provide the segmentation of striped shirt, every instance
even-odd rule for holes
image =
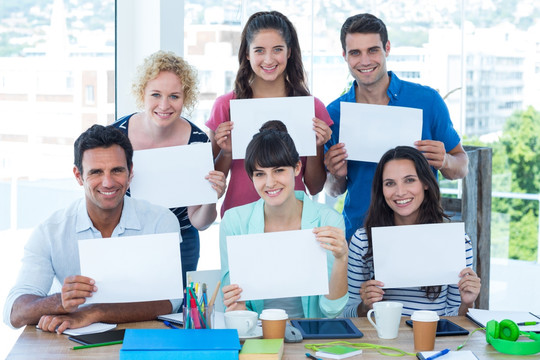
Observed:
[[[435,311],[442,316],[453,316],[457,315],[461,301],[459,290],[457,285],[443,285],[439,296],[433,301],[426,296],[426,292],[419,287],[411,288],[406,288],[386,289],[383,300],[401,302],[403,305],[402,316],[410,316],[415,310],[430,310]],[[368,239],[364,227],[357,230],[351,239],[349,247],[348,272],[348,282],[349,300],[343,312],[343,317],[358,317],[357,310],[362,301],[360,295],[360,287],[363,282],[374,278],[373,257],[365,259],[364,256],[368,250]],[[466,251],[466,267],[472,267],[473,258],[473,254],[471,242],[467,235],[465,235]]]
[[[190,137],[188,141],[187,145],[202,143],[206,143],[210,141],[206,133],[199,128],[194,124],[188,120],[184,118],[191,126],[191,132]],[[170,208],[170,209],[178,219],[180,226],[182,232],[192,227],[188,217],[187,207],[178,207],[174,208]],[[121,130],[124,134],[128,135],[129,120],[135,114],[131,114],[121,118],[111,125],[112,126]],[[128,189],[127,196],[131,195],[130,194]]]

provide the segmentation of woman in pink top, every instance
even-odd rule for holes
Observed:
[[[210,137],[213,149],[216,169],[227,174],[231,172],[229,184],[221,210],[221,215],[230,208],[246,204],[258,200],[259,196],[252,186],[250,179],[245,170],[243,160],[232,160],[231,133],[234,124],[230,120],[230,99],[239,99],[296,96],[309,96],[299,43],[295,28],[286,16],[276,11],[255,13],[249,19],[242,33],[239,51],[239,68],[235,82],[234,91],[217,98],[209,119],[206,124],[210,129]],[[326,178],[326,172],[324,166],[324,145],[329,139],[331,135],[330,127],[333,123],[324,105],[319,99],[315,98],[315,117],[313,121],[313,127],[316,134],[317,156],[301,157],[303,165],[301,173],[296,177],[295,189],[305,191],[306,187],[313,196],[323,189]]]

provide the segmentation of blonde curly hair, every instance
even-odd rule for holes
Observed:
[[[197,76],[197,72],[195,68],[190,65],[181,57],[172,52],[160,50],[145,58],[142,64],[137,67],[137,71],[132,86],[132,91],[139,109],[144,109],[144,94],[146,86],[149,81],[154,79],[163,71],[169,71],[177,75],[182,83],[184,96],[183,107],[189,114],[196,104],[198,95]]]

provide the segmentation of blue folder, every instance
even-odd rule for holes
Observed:
[[[120,351],[120,360],[156,359],[160,360],[177,359],[202,360],[209,359],[232,360],[238,360],[239,356],[240,344],[237,330],[233,329],[195,329],[189,330],[181,329],[177,330],[171,329],[126,329],[123,345]]]

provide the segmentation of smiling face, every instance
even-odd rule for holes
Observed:
[[[348,65],[350,73],[355,79],[359,86],[372,86],[377,84],[387,78],[386,59],[390,50],[390,42],[383,46],[379,33],[348,33],[345,38],[346,50],[343,55]]]
[[[262,168],[257,166],[252,175],[252,180],[255,188],[260,197],[265,201],[265,206],[279,206],[284,204],[288,201],[295,200],[294,188],[295,186],[295,177],[300,173],[301,167],[301,161],[295,167],[287,166]]]
[[[254,37],[252,41],[249,45],[249,51],[247,58],[250,62],[252,70],[258,78],[267,81],[275,81],[276,79],[283,78],[285,72],[290,51],[287,47],[286,42],[278,31],[273,29],[266,29],[258,32]]]
[[[79,184],[84,187],[87,210],[91,219],[97,216],[103,216],[105,213],[117,215],[121,214],[124,196],[129,186],[132,172],[128,168],[125,153],[121,146],[117,145],[113,145],[107,148],[100,147],[84,151],[82,158],[82,173],[74,166],[74,174]]]
[[[180,118],[182,111],[184,98],[182,82],[176,74],[168,71],[161,71],[158,76],[147,83],[144,93],[144,104],[146,116],[155,124],[159,127],[167,126]]]
[[[413,161],[406,159],[399,160],[391,160],[384,166],[382,179],[383,193],[385,200],[389,207],[393,210],[395,223],[397,225],[410,225],[415,224],[418,216],[420,206],[424,200],[424,193],[428,187],[422,183],[418,177],[415,166]]]

